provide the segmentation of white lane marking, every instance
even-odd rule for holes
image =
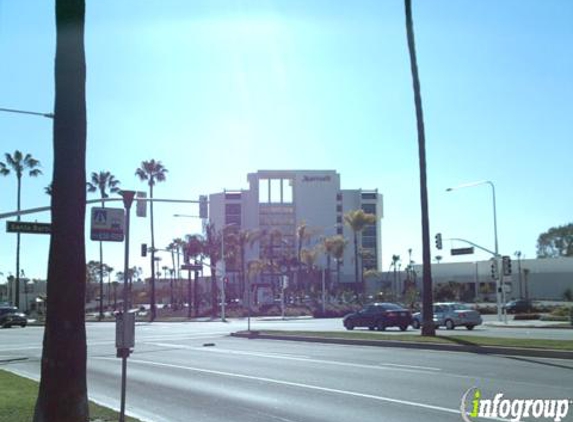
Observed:
[[[434,372],[441,371],[441,368],[410,365],[406,365],[386,363],[382,363],[378,365],[373,365],[334,361],[319,359],[303,356],[287,356],[279,354],[273,354],[256,352],[238,351],[216,348],[207,348],[164,343],[148,343],[150,344],[162,347],[170,347],[212,353],[216,353],[240,355],[263,357],[278,359],[309,362],[316,363],[359,368],[370,369],[392,369],[410,372]]]
[[[222,376],[243,379],[266,382],[268,383],[300,388],[362,398],[391,403],[426,409],[438,411],[453,414],[460,415],[460,410],[433,405],[392,398],[383,396],[379,396],[351,391],[318,386],[316,385],[293,382],[263,377],[254,376],[194,367],[179,365],[141,360],[132,358],[129,362],[145,365],[171,368]],[[100,360],[105,360],[118,361],[113,358],[99,357]]]

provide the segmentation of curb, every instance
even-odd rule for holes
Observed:
[[[492,327],[499,328],[507,328],[530,329],[573,329],[573,325],[569,325],[563,322],[562,323],[556,322],[550,322],[545,325],[524,325],[512,324],[486,323],[482,325]]]
[[[481,354],[493,354],[519,356],[551,358],[562,359],[573,359],[573,351],[546,349],[525,348],[494,346],[459,345],[432,343],[420,343],[403,341],[381,340],[358,340],[338,338],[326,338],[306,336],[290,335],[263,334],[256,331],[242,332],[231,333],[231,337],[237,337],[251,339],[283,340],[345,345],[371,346],[378,347],[389,347],[430,350],[462,352]]]

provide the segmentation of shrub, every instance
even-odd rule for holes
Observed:
[[[568,317],[570,314],[573,307],[561,306],[552,310],[550,313],[551,316],[562,317]]]
[[[564,292],[563,295],[564,299],[568,301],[573,301],[573,291],[571,288],[567,288]]]
[[[541,317],[541,315],[537,313],[531,313],[527,314],[517,314],[514,316],[514,320],[539,320]]]
[[[545,321],[555,321],[555,322],[559,321],[563,322],[564,321],[569,321],[569,317],[567,316],[562,316],[548,315],[545,315],[541,316],[540,320]]]

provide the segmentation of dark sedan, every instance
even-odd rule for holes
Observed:
[[[531,301],[523,299],[516,299],[518,300],[513,300],[507,303],[503,306],[507,313],[515,313],[513,314],[521,313],[525,313],[530,311],[532,307]]]
[[[8,328],[14,325],[18,325],[22,327],[26,326],[28,321],[24,313],[21,313],[16,307],[8,306],[2,306],[0,309],[0,327]]]
[[[343,325],[347,330],[351,330],[357,327],[366,327],[372,330],[384,330],[388,327],[398,327],[403,331],[407,330],[412,318],[410,311],[396,304],[390,303],[375,303],[367,306],[363,310],[346,315],[343,319]]]

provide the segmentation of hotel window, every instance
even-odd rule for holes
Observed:
[[[293,204],[293,181],[289,178],[271,178],[269,179],[259,179],[259,203],[268,204]]]
[[[269,179],[260,179],[259,182],[259,203],[268,203],[270,202],[270,198]]]
[[[374,214],[376,214],[376,204],[362,204],[362,210],[367,213]]]

